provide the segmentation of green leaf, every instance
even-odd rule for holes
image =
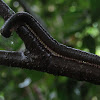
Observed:
[[[90,35],[88,35],[84,37],[82,41],[83,41],[83,43],[82,47],[84,48],[88,48],[91,53],[95,53],[95,50],[96,46],[94,38]]]
[[[30,79],[34,82],[38,81],[43,78],[44,74],[45,73],[33,70],[32,71],[30,70],[25,70],[26,76],[32,78]]]
[[[100,17],[100,0],[90,0],[91,8],[92,15],[92,19],[93,21],[97,21]]]

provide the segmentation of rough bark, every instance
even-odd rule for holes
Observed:
[[[35,36],[31,37],[29,36],[32,34],[29,29],[28,29],[25,27],[20,27],[19,29],[18,27],[17,33],[19,36],[23,41],[25,43],[26,49],[24,52],[5,51],[0,51],[0,64],[3,65],[14,67],[24,68],[36,70],[49,73],[51,74],[65,76],[79,80],[86,81],[97,84],[100,84],[100,67],[95,67],[95,66],[84,63],[78,62],[74,60],[66,59],[62,59],[64,58],[54,56],[45,48],[44,47],[38,40]],[[14,11],[13,11],[1,0],[0,0],[0,14],[6,21],[13,13],[14,15]]]

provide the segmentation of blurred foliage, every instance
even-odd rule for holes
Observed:
[[[28,4],[29,7],[32,12],[40,17],[44,22],[47,28],[47,29],[55,39],[64,44],[69,46],[99,55],[100,55],[99,50],[100,52],[100,19],[100,15],[99,10],[100,12],[100,1],[98,0],[24,0],[24,4]],[[100,100],[100,86],[85,82],[80,82],[73,79],[67,78],[69,77],[54,76],[46,73],[34,71],[29,71],[31,70],[13,68],[4,66],[0,66],[0,100]],[[15,51],[24,49],[24,45],[21,39],[14,33],[12,37],[8,39],[3,38],[5,37],[0,36],[0,49],[3,50],[15,50]],[[19,0],[4,0],[15,12],[24,11],[25,8],[21,7],[23,6],[17,1],[21,1]],[[0,27],[3,25],[4,21],[0,16]]]

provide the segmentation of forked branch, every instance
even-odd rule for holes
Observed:
[[[46,47],[45,43],[44,45],[45,41],[42,42],[36,35],[34,35],[30,28],[24,25],[25,26],[20,26],[16,31],[19,36],[23,41],[26,47],[26,50],[23,52],[5,51],[0,51],[0,64],[3,65],[14,67],[24,68],[36,70],[44,72],[47,72],[56,75],[67,76],[76,79],[84,81],[86,81],[97,84],[100,84],[100,57],[92,54],[88,53],[82,53],[85,59],[81,58],[83,60],[81,60],[78,58],[79,57],[81,57],[80,52],[79,50],[77,53],[78,54],[79,52],[79,54],[77,58],[76,56],[75,58],[76,53],[77,49],[75,52],[75,55],[68,55],[68,57],[59,56],[56,52],[51,51],[54,49],[55,50],[56,46],[55,48],[50,47],[53,49],[51,50],[50,51],[49,44]],[[0,1],[0,15],[5,19],[3,20],[7,20],[10,16],[14,14],[14,12],[1,0]],[[88,55],[86,56],[84,56],[84,54]],[[88,59],[89,57],[91,60],[91,61]],[[60,52],[56,50],[58,53]],[[97,58],[97,62],[96,64],[96,60]],[[54,55],[53,55],[54,53],[56,54]],[[52,38],[51,40],[53,41]],[[90,58],[92,57],[93,59]]]

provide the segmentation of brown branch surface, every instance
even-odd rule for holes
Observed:
[[[25,44],[26,48],[25,52],[1,51],[0,52],[0,64],[3,65],[14,67],[18,67],[30,69],[36,70],[44,72],[47,72],[56,75],[66,76],[79,80],[87,81],[92,83],[99,84],[100,84],[100,66],[97,67],[93,65],[85,63],[78,62],[74,60],[68,59],[62,59],[64,58],[54,56],[45,48],[44,47],[34,35],[32,38],[30,30],[25,27],[20,27],[19,29],[18,27],[17,33],[23,41]],[[14,13],[2,0],[0,0],[0,15],[6,20]]]

